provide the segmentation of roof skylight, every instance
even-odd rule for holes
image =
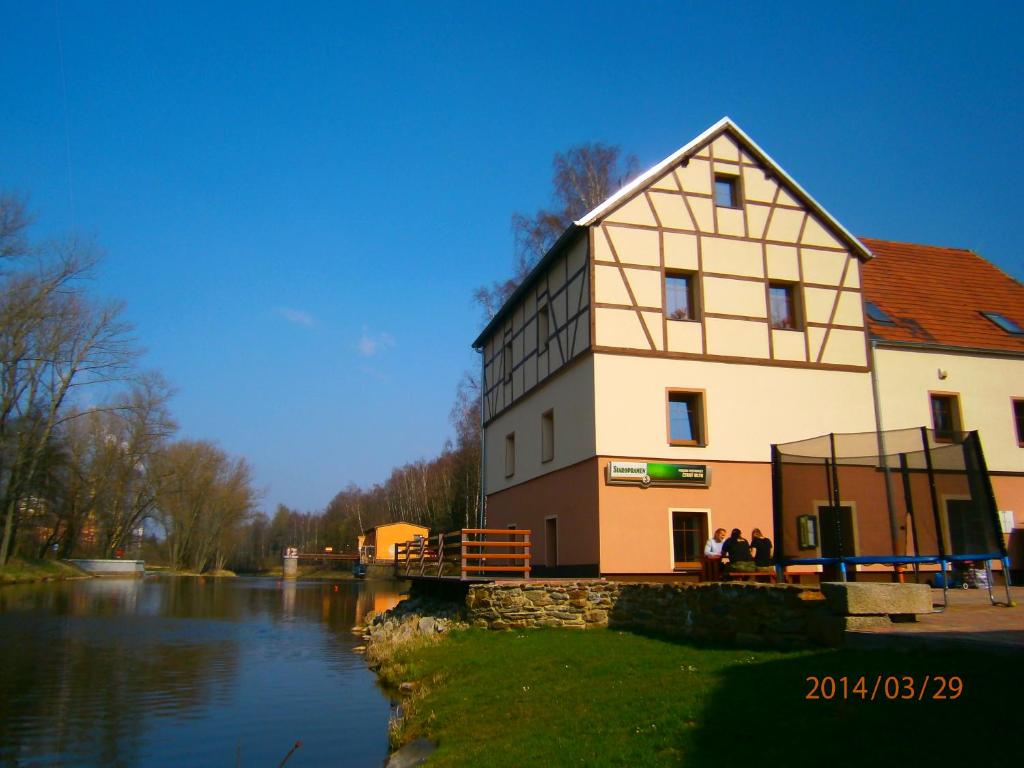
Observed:
[[[981,314],[1004,331],[1012,335],[1024,335],[1024,328],[1014,321],[999,313],[987,311],[980,311]]]
[[[895,325],[895,321],[883,310],[878,305],[868,300],[865,304],[868,317],[877,323],[889,325]]]

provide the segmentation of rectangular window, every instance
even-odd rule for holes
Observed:
[[[541,458],[542,462],[550,462],[554,457],[554,419],[553,410],[550,410],[541,415],[541,435],[542,439],[541,454]]]
[[[1024,399],[1013,399],[1013,409],[1017,440],[1019,445],[1024,447]]]
[[[738,182],[738,178],[734,176],[720,175],[716,174],[715,179],[715,204],[722,207],[739,208]]]
[[[506,384],[510,384],[512,380],[512,345],[510,341],[503,346],[502,361],[502,366],[504,382]]]
[[[505,476],[510,477],[514,475],[515,471],[515,433],[509,433],[505,439]]]
[[[706,513],[682,512],[672,511],[673,559],[676,567],[698,563],[703,553],[703,549],[707,538],[707,517]]]
[[[769,287],[770,317],[772,329],[793,330],[799,330],[799,324],[794,285],[790,284],[779,284],[771,283]]]
[[[706,444],[706,438],[704,420],[703,393],[692,391],[681,391],[669,390],[668,395],[668,417],[669,445],[681,445],[702,446]]]
[[[931,394],[930,399],[933,427],[937,441],[950,442],[957,436],[961,430],[960,412],[958,398],[956,394]]]
[[[550,323],[549,306],[545,304],[539,308],[537,314],[537,347],[538,353],[546,351],[548,347],[548,343],[550,335]]]
[[[694,298],[694,278],[693,274],[677,273],[666,273],[665,279],[666,313],[668,320],[696,320],[697,316]]]

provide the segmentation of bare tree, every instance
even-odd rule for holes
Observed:
[[[89,277],[97,259],[93,250],[75,240],[33,251],[26,240],[27,214],[16,198],[0,196],[0,250],[6,262],[27,261],[27,265],[0,274],[0,514],[4,515],[0,543],[0,568],[8,561],[20,511],[33,495],[33,487],[39,480],[56,431],[63,424],[72,395],[81,388],[123,378],[135,353],[127,325],[120,319],[121,307],[118,303],[96,303],[86,294],[84,281]]]
[[[257,496],[252,485],[251,470],[244,458],[233,459],[212,443],[201,441],[177,441],[159,453],[156,463],[161,478],[157,501],[158,517],[164,528],[170,565],[177,569],[187,568],[200,573],[212,565],[217,568],[222,566],[238,543],[237,532],[253,512]]]
[[[597,206],[625,184],[637,171],[637,161],[634,155],[622,155],[620,148],[599,143],[589,143],[572,147],[565,153],[556,153],[553,159],[553,206],[540,209],[531,215],[516,212],[512,217],[512,227],[515,243],[515,255],[512,277],[475,289],[474,298],[488,320],[493,316],[545,253],[552,247],[558,238],[572,223]]]

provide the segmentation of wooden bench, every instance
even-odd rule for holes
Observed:
[[[746,571],[733,571],[725,570],[723,577],[726,580],[751,580],[756,581],[760,579],[766,579],[771,583],[776,583],[776,573],[774,569],[768,570]]]

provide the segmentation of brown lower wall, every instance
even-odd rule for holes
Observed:
[[[531,564],[535,567],[592,566],[595,570],[599,559],[598,524],[597,457],[528,481],[499,492],[487,496],[487,528],[505,528],[511,525],[531,531]],[[548,562],[547,518],[555,517],[557,529],[557,562]]]
[[[773,539],[771,466],[765,463],[703,462],[712,470],[709,488],[682,488],[611,485],[605,482],[605,467],[615,457],[597,457],[488,496],[488,527],[501,528],[513,525],[533,531],[532,564],[540,576],[575,576],[623,574],[671,575],[675,572],[672,545],[672,509],[706,512],[709,535],[716,528],[740,528],[747,537],[755,526]],[[1015,512],[1015,530],[1007,539],[1013,569],[1024,569],[1024,477],[999,475],[991,477],[998,508]],[[887,518],[878,525],[865,526],[858,536],[859,551],[888,551],[890,544]],[[557,563],[548,563],[546,518],[557,519]],[[918,536],[935,539],[934,520],[920,513]],[[860,566],[857,570],[892,574],[888,566]],[[807,513],[814,511],[813,500],[828,494],[808,491]],[[816,566],[801,566],[790,570],[811,573],[821,570]],[[858,508],[859,517],[867,512]],[[899,520],[906,527],[905,515]],[[939,487],[940,497],[946,489]]]

